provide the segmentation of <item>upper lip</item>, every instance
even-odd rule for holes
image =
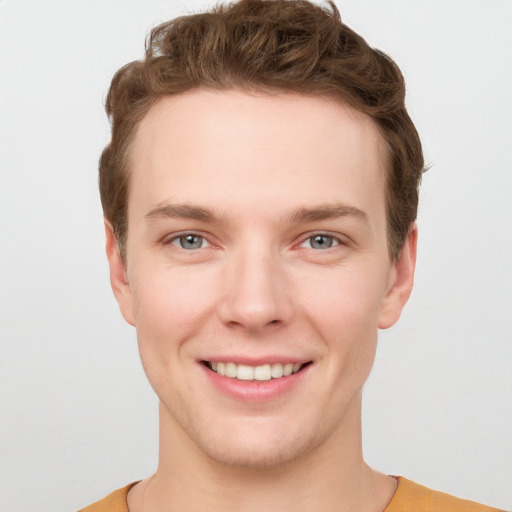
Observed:
[[[214,355],[199,359],[199,361],[216,362],[230,362],[250,366],[259,366],[267,364],[273,364],[277,363],[284,364],[288,363],[299,364],[305,364],[312,361],[311,359],[305,358],[300,358],[293,356],[274,355],[253,357],[234,355],[226,355]]]

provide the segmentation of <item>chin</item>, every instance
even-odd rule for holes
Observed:
[[[277,428],[273,429],[268,424],[265,429],[253,424],[252,428],[241,428],[220,429],[216,432],[212,430],[205,434],[196,432],[193,440],[202,452],[215,461],[230,466],[255,470],[276,468],[287,464],[300,458],[322,443],[302,432],[297,427],[284,429]]]
[[[231,446],[200,446],[204,453],[217,462],[230,466],[248,469],[269,469],[284,466],[302,456],[305,452],[309,451],[305,447],[296,445],[292,446],[283,446],[277,442],[274,446],[261,446],[257,443],[246,444],[234,443],[230,443]]]

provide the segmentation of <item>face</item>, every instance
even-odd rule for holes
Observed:
[[[142,363],[160,402],[166,431],[184,436],[206,456],[225,463],[260,467],[284,463],[333,443],[357,429],[360,392],[373,364],[378,330],[394,324],[411,290],[414,265],[415,231],[409,237],[397,263],[389,260],[386,231],[384,154],[379,133],[370,118],[336,102],[293,95],[249,95],[239,91],[217,92],[200,90],[160,100],[140,123],[133,145],[126,262],[121,261],[111,230],[107,227],[107,244],[113,288],[126,321],[136,326]]]

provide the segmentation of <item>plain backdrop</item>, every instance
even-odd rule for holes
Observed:
[[[148,28],[172,17],[206,7],[205,1],[121,0],[0,0],[0,373],[0,512],[72,511],[154,471],[157,458],[157,402],[139,364],[134,330],[125,325],[110,290],[97,185],[97,159],[110,134],[102,104],[112,75],[122,64],[141,57]],[[404,71],[408,86],[408,107],[423,139],[426,158],[433,168],[424,176],[419,217],[419,257],[415,290],[398,326],[381,334],[375,369],[364,391],[364,450],[368,463],[386,473],[403,475],[434,488],[499,507],[512,507],[512,0],[338,0],[343,19],[375,46],[391,54]]]

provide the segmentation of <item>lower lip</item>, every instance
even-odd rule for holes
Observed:
[[[269,401],[288,393],[296,387],[310,369],[311,364],[304,367],[296,373],[287,376],[266,381],[245,381],[223,376],[207,368],[204,364],[200,363],[207,377],[215,387],[218,390],[229,397],[239,401],[252,402],[262,402]]]

